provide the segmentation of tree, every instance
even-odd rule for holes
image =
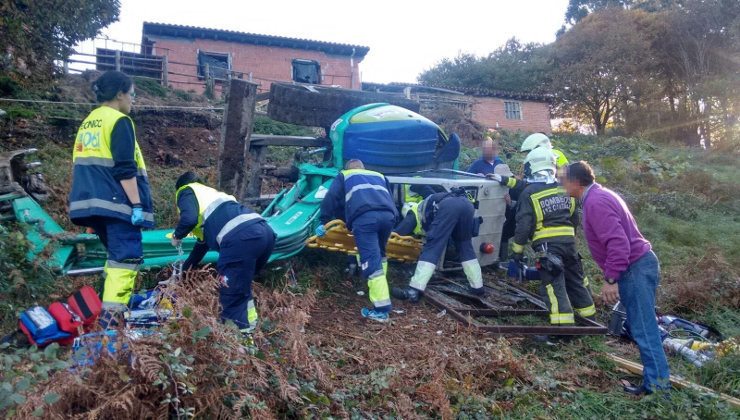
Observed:
[[[119,19],[120,0],[8,0],[0,3],[0,71],[10,75],[19,81],[42,81],[47,79],[54,73],[54,60],[63,60],[69,56],[74,45],[83,40],[96,36],[105,27]]]
[[[486,57],[480,57],[470,54],[461,54],[453,59],[444,59],[434,67],[421,73],[418,78],[420,83],[439,86],[461,87],[524,92],[542,92],[546,90],[549,73],[549,65],[547,61],[546,47],[537,43],[521,44],[516,38],[512,38],[503,46],[491,53]]]
[[[656,67],[650,53],[650,27],[652,23],[645,12],[615,8],[609,8],[587,16],[557,39],[551,51],[552,66],[556,69],[552,77],[552,86],[560,113],[593,123],[598,134],[604,134],[606,127],[624,108],[627,103],[649,96],[653,87],[650,81]]]

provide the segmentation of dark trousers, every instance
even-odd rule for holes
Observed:
[[[458,252],[459,258],[461,262],[469,261],[477,258],[472,243],[474,207],[467,198],[453,196],[445,199],[440,202],[435,216],[426,232],[426,241],[419,257],[419,261],[437,264],[447,246],[448,241],[452,239]]]
[[[593,317],[595,313],[595,308],[588,283],[583,271],[580,254],[578,253],[574,243],[539,243],[533,246],[534,252],[545,251],[561,258],[563,265],[562,270],[556,275],[552,272],[543,268],[539,269],[541,281],[540,286],[540,293],[547,304],[550,314],[550,320],[552,325],[571,325],[575,324],[574,311],[584,317]]]
[[[392,309],[388,289],[387,280],[384,273],[382,264],[386,256],[385,252],[386,246],[395,222],[395,215],[389,211],[369,211],[362,214],[352,221],[352,231],[360,258],[359,264],[362,276],[368,283],[369,297],[376,311],[387,312]]]
[[[217,268],[224,284],[220,287],[219,301],[222,307],[221,316],[223,320],[231,320],[241,329],[255,327],[257,320],[257,314],[252,295],[251,285],[254,277],[267,263],[275,244],[275,233],[264,220],[253,224],[245,224],[236,228],[224,237],[220,245],[219,256]]]

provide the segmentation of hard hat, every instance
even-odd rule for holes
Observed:
[[[540,147],[546,146],[550,150],[552,147],[549,138],[545,134],[541,133],[534,133],[527,137],[522,144],[520,152],[528,152]]]
[[[524,160],[525,176],[528,178],[540,171],[545,170],[550,170],[554,175],[556,168],[556,161],[551,149],[544,147],[538,147],[528,153]]]

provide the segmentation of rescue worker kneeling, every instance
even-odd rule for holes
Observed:
[[[426,241],[422,250],[413,276],[410,281],[409,286],[404,289],[393,287],[390,293],[394,298],[416,302],[421,298],[428,282],[434,273],[435,268],[447,246],[448,241],[451,237],[458,251],[464,272],[470,284],[472,292],[477,295],[483,295],[484,291],[481,268],[476,256],[472,241],[475,220],[474,215],[474,207],[462,189],[454,192],[437,193],[429,196],[420,203],[407,204],[405,218],[396,230],[399,235],[406,235],[413,233],[417,235],[426,233]],[[409,226],[414,226],[410,232]]]
[[[386,245],[396,220],[397,212],[391,195],[389,181],[380,173],[364,169],[363,163],[357,159],[352,159],[346,163],[346,168],[337,175],[321,203],[320,224],[315,231],[318,236],[323,236],[326,232],[324,225],[334,219],[344,220],[354,237],[360,260],[361,275],[367,281],[372,309],[364,308],[361,311],[362,316],[378,322],[389,322],[389,313],[392,309],[386,276],[387,270],[387,262],[385,254]]]
[[[275,244],[275,234],[265,220],[258,214],[238,203],[234,197],[202,184],[197,175],[192,172],[186,172],[176,180],[176,200],[180,216],[180,220],[172,236],[171,244],[176,247],[180,246],[183,238],[191,232],[199,239],[183,265],[183,270],[187,270],[200,262],[210,248],[219,252],[217,267],[222,283],[219,295],[219,301],[222,308],[221,316],[223,321],[229,320],[235,323],[242,332],[249,333],[256,327],[258,317],[252,294],[251,286],[253,278],[267,263]]]
[[[521,262],[525,245],[531,237],[541,281],[540,292],[550,311],[550,322],[554,325],[571,325],[575,324],[574,311],[583,317],[594,318],[595,309],[587,280],[584,276],[580,256],[575,247],[575,227],[578,223],[578,214],[575,200],[571,198],[555,179],[556,163],[552,152],[547,148],[536,148],[527,155],[524,162],[525,174],[527,185],[522,192],[518,201],[513,249],[513,258],[517,263]]]

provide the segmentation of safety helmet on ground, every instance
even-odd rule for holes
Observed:
[[[544,170],[549,170],[554,174],[556,170],[556,163],[554,155],[551,150],[551,149],[543,147],[538,147],[528,153],[524,160],[524,167],[525,177],[529,178],[534,174]]]
[[[553,149],[551,143],[549,139],[545,134],[541,133],[534,133],[527,137],[522,144],[520,151],[523,152],[528,152],[536,149],[540,147],[545,147],[549,149]]]

